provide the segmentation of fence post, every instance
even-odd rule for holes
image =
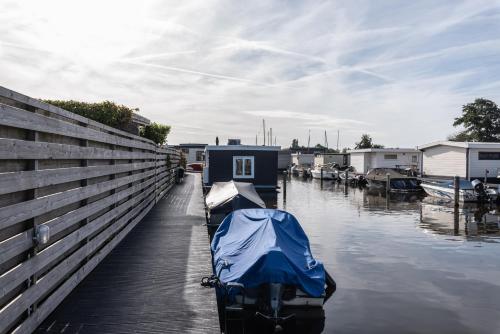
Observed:
[[[283,173],[283,202],[286,202],[287,188],[287,174],[288,174],[286,170]]]

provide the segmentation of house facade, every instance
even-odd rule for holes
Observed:
[[[422,152],[416,149],[410,148],[372,148],[368,149],[360,149],[348,151],[350,158],[350,165],[354,167],[357,173],[366,173],[373,168],[396,168],[405,169],[410,168],[416,171],[418,171],[421,165],[421,160]]]
[[[422,164],[421,168],[424,176],[434,177],[449,178],[456,176],[470,180],[477,179],[484,180],[485,176],[489,182],[499,182],[500,172],[500,143],[466,142],[441,141],[423,145],[418,147],[422,154]]]
[[[348,166],[349,164],[349,154],[345,153],[319,153],[314,156],[314,164],[315,166],[319,165],[332,164],[336,164],[342,167],[344,166]]]
[[[204,159],[203,155],[204,155],[205,148],[208,145],[206,144],[189,143],[185,144],[181,144],[175,147],[181,150],[184,155],[186,159],[186,164],[199,163],[203,163]]]
[[[203,172],[203,184],[205,188],[211,187],[214,182],[224,182],[232,180],[242,182],[252,182],[257,190],[274,190],[277,188],[278,168],[278,154],[281,148],[278,146],[262,146],[240,145],[210,145],[205,148],[205,156]]]

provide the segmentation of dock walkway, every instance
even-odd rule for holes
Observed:
[[[199,284],[201,277],[211,273],[210,265],[209,242],[204,218],[200,174],[188,174],[182,184],[173,188],[128,235],[122,242],[59,306],[38,329],[38,333],[220,333],[219,329],[215,293],[213,289],[204,289]]]

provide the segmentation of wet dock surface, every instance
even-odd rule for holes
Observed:
[[[211,275],[209,244],[203,208],[200,174],[188,174],[181,185],[174,187],[171,192],[164,197],[110,255],[75,289],[38,329],[37,333],[220,333],[215,295],[214,290],[201,288],[199,283],[202,276]]]

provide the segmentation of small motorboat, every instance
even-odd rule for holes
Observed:
[[[479,180],[476,179],[472,181],[464,180],[460,180],[459,187],[459,202],[482,202],[497,201],[499,198],[497,189],[487,187]],[[454,183],[453,179],[448,181],[430,181],[422,182],[421,186],[428,195],[440,198],[449,201],[453,201],[455,197]]]
[[[422,190],[416,177],[410,176],[405,175],[396,170],[389,168],[374,168],[367,173],[365,177],[367,181],[368,187],[373,188],[381,188],[386,189],[387,185],[387,178],[390,177],[390,192],[417,192]]]
[[[332,180],[336,179],[336,174],[337,176],[336,169],[335,170],[332,164],[326,164],[328,165],[319,165],[315,166],[315,168],[310,171],[312,178],[317,179]],[[321,175],[322,173],[323,171],[323,175]]]
[[[225,182],[215,182],[211,188],[205,199],[207,215],[207,225],[209,228],[209,233],[211,237],[226,216],[235,210],[249,208],[264,208],[266,207],[265,203],[256,191],[254,185],[251,183],[231,181]]]
[[[244,209],[235,211],[226,217],[218,229],[211,244],[214,275],[211,279],[216,289],[222,330],[227,333],[236,327],[261,321],[277,328],[295,327],[300,321],[324,322],[324,314],[323,305],[336,290],[336,283],[325,270],[322,263],[316,260],[312,255],[308,239],[295,217],[288,212],[272,209]]]

